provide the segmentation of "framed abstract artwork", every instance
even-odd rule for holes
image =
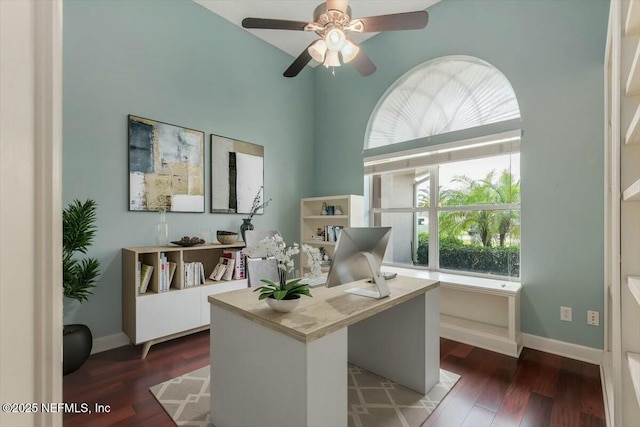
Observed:
[[[129,196],[129,211],[205,212],[204,192],[204,132],[135,116],[129,114],[128,119]]]
[[[257,194],[262,191],[264,176],[264,150],[263,146],[211,134],[211,213],[228,213],[247,214],[251,212],[253,201]],[[255,213],[263,214],[262,208]],[[261,201],[265,195],[260,194]]]

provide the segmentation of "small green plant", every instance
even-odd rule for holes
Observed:
[[[301,278],[288,281],[284,286],[267,279],[261,279],[262,282],[266,283],[266,286],[261,286],[255,289],[254,292],[260,291],[259,300],[267,298],[271,298],[279,300],[287,300],[298,299],[302,295],[311,296],[308,285],[306,284],[299,284]]]
[[[86,254],[88,248],[93,242],[97,229],[95,225],[96,218],[97,204],[94,200],[88,199],[83,203],[76,199],[63,210],[63,288],[64,296],[82,302],[87,300],[92,293],[91,289],[95,287],[99,273],[99,262],[94,258],[86,258],[79,260],[73,256],[77,253]]]

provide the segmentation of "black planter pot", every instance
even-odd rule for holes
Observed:
[[[88,326],[81,324],[64,325],[63,332],[63,376],[75,371],[80,368],[90,355],[92,348],[92,335]]]

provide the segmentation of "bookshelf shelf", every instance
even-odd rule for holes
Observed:
[[[636,44],[635,54],[634,55],[628,78],[626,82],[625,91],[626,96],[631,96],[640,94],[640,40],[638,40]],[[638,12],[640,15],[640,10]]]
[[[628,352],[627,355],[628,366],[630,373],[635,395],[639,405],[640,405],[640,353]]]
[[[640,201],[640,179],[636,181],[626,189],[624,190],[623,195],[623,200],[626,201]]]
[[[628,276],[627,279],[627,284],[638,305],[640,305],[640,276]]]
[[[333,196],[306,198],[301,200],[301,222],[300,241],[311,246],[324,248],[330,259],[332,259],[336,243],[331,241],[312,239],[312,236],[318,235],[318,229],[322,234],[327,226],[350,227],[364,226],[364,215],[363,196],[355,195],[339,195]],[[323,203],[327,206],[334,206],[342,212],[342,215],[321,215]],[[301,254],[302,273],[308,272],[308,261]]]
[[[640,0],[630,0],[628,6],[627,13],[625,21],[625,31],[624,29],[625,36],[632,36],[640,34]]]
[[[133,344],[144,344],[141,358],[145,358],[151,345],[208,328],[210,323],[209,305],[207,299],[209,295],[230,291],[247,287],[247,279],[220,281],[212,281],[209,276],[225,251],[237,251],[244,247],[242,242],[226,245],[200,245],[186,248],[175,246],[122,248],[122,316],[123,330]],[[201,263],[204,271],[204,284],[186,286],[186,263]],[[175,263],[175,271],[166,290],[162,291],[161,267],[163,254],[169,262]],[[138,270],[140,264],[152,265],[153,269],[147,291],[141,294],[139,287],[140,280]]]
[[[639,104],[636,110],[625,135],[625,145],[632,145],[640,143],[640,106]]]

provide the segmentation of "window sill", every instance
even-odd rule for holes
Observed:
[[[500,280],[437,272],[407,268],[387,266],[382,266],[381,270],[384,272],[391,272],[410,277],[414,277],[441,281],[441,286],[451,288],[503,296],[513,296],[519,293],[522,285],[518,282],[512,282],[505,280]]]

